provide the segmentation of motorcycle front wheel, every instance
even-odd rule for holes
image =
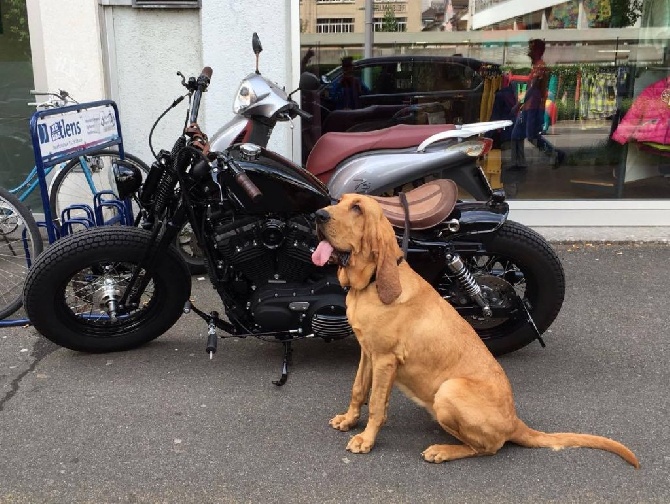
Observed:
[[[519,298],[524,303],[540,334],[544,333],[555,319],[561,309],[565,293],[565,278],[560,259],[544,238],[533,230],[513,221],[507,221],[496,232],[478,237],[484,249],[475,253],[460,252],[461,258],[481,289],[484,297],[493,308],[509,308],[511,313],[516,308],[516,313],[509,317],[464,316],[494,355],[500,355],[512,352],[526,346],[537,338],[537,334],[525,315],[525,311],[519,305]],[[451,272],[445,272],[436,287],[443,297],[455,306],[473,304]]]
[[[126,226],[95,228],[75,233],[59,240],[38,257],[25,280],[24,305],[30,321],[39,332],[54,343],[72,350],[93,353],[129,350],[153,340],[169,329],[180,317],[190,294],[190,273],[178,251],[172,246],[166,251],[157,253],[149,271],[140,268],[140,276],[149,276],[148,286],[143,292],[136,308],[116,313],[110,308],[122,298],[133,274],[151,243],[149,231]]]

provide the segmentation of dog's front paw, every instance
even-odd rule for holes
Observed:
[[[370,440],[366,438],[363,434],[359,434],[352,437],[349,442],[346,448],[349,451],[353,453],[368,453],[372,448],[374,444],[374,440]]]
[[[353,416],[346,413],[337,415],[329,421],[329,425],[338,430],[343,431],[347,431],[356,425],[358,421],[358,417]]]

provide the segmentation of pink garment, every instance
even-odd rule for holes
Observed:
[[[653,142],[661,144],[670,144],[670,77],[666,77],[645,88],[635,100],[632,106],[623,118],[615,131],[612,135],[612,139],[621,144],[634,140],[640,142]]]

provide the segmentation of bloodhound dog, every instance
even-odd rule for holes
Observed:
[[[363,431],[351,437],[346,448],[353,453],[368,453],[373,446],[377,435],[386,418],[391,388],[395,384],[410,398],[428,410],[441,426],[462,444],[434,444],[422,452],[424,460],[436,463],[473,456],[494,454],[508,441],[527,447],[547,447],[557,450],[566,447],[590,447],[614,452],[636,468],[640,466],[634,454],[619,442],[596,435],[569,433],[546,433],[531,429],[517,417],[511,386],[504,371],[468,322],[404,261],[394,230],[378,202],[371,197],[348,193],[336,204],[317,211],[317,232],[322,240],[312,257],[315,264],[322,265],[329,261],[339,263],[338,278],[342,286],[349,289],[346,298],[348,320],[360,344],[361,355],[348,410],[330,419],[330,426],[346,432],[357,424],[363,404],[369,399],[368,423]]]

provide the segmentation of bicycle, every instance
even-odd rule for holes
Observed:
[[[58,232],[62,235],[61,226],[69,221],[71,215],[69,209],[76,213],[81,213],[82,202],[94,207],[100,193],[116,194],[113,166],[120,158],[119,152],[113,149],[103,149],[92,154],[77,157],[61,164],[45,168],[45,176],[55,170],[48,189],[50,211]],[[193,274],[205,272],[205,268],[192,229],[187,225],[180,233],[175,243],[190,270]],[[61,89],[56,93],[31,91],[31,95],[48,96],[47,101],[30,103],[38,108],[57,108],[79,103],[66,91]],[[24,201],[39,184],[37,173],[37,167],[33,167],[24,181],[18,186],[8,191],[18,196],[19,201]],[[134,155],[125,153],[124,161],[138,167],[142,173],[143,181],[147,176],[150,169],[148,165]],[[119,213],[115,205],[98,205],[103,221],[108,222]],[[132,201],[132,212],[135,217],[139,214],[139,206]],[[79,220],[88,221],[92,219],[85,218]]]
[[[65,219],[63,211],[73,205],[92,204],[96,194],[105,192],[112,194],[116,192],[113,171],[113,164],[121,158],[119,152],[113,149],[103,149],[95,153],[78,157],[63,163],[45,168],[45,175],[54,174],[49,187],[49,204],[52,216],[57,225],[62,224]],[[56,93],[31,91],[31,95],[48,97],[47,101],[28,103],[40,109],[57,108],[78,103],[66,90],[60,90]],[[33,167],[24,181],[16,187],[9,189],[10,193],[16,196],[22,203],[39,185],[37,167]],[[126,153],[123,160],[136,166],[142,171],[144,179],[147,175],[150,169],[144,162],[135,156]],[[105,220],[111,217],[116,211],[112,206],[106,206],[102,208]],[[133,212],[139,210],[137,206],[133,205]]]
[[[29,209],[18,200],[18,198],[5,189],[0,187],[0,283],[3,287],[0,291],[0,320],[6,318],[21,307],[24,281],[32,262],[43,249],[43,241],[36,222]]]

